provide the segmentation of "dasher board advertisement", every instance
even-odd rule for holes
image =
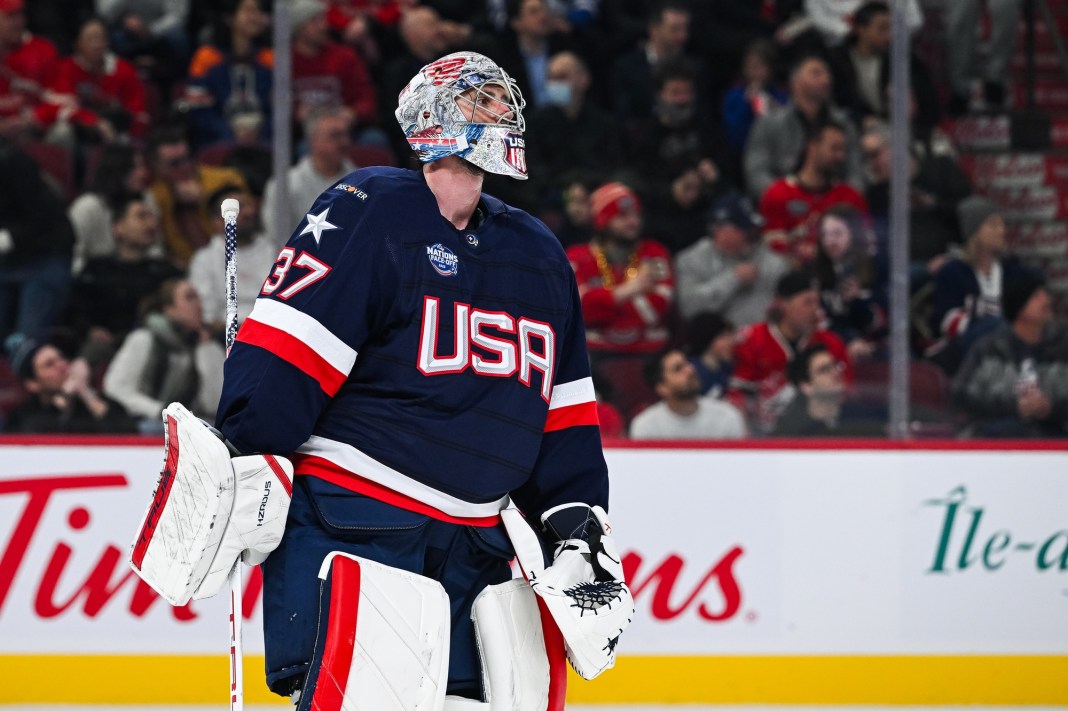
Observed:
[[[1055,447],[966,450],[955,444],[886,449],[887,443],[853,444],[820,448],[746,444],[729,447],[610,447],[605,450],[611,473],[610,513],[638,614],[621,640],[618,667],[590,683],[571,676],[568,699],[581,703],[1068,704],[1068,450]],[[127,562],[129,548],[162,465],[162,446],[156,441],[79,439],[0,443],[0,665],[25,683],[5,688],[3,703],[223,703],[227,698],[228,601],[222,596],[173,609],[136,578]],[[263,686],[258,570],[245,569],[246,697],[251,704],[277,701]]]

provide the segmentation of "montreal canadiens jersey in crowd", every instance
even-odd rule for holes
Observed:
[[[392,168],[367,168],[354,172],[319,196],[282,251],[228,357],[217,427],[241,451],[292,455],[297,474],[314,475],[353,490],[446,520],[488,520],[496,516],[508,493],[533,521],[549,507],[573,501],[607,506],[608,487],[575,277],[559,242],[539,220],[483,194],[484,219],[473,229],[457,230],[441,216],[435,197],[419,172]]]

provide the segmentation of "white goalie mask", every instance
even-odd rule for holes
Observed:
[[[491,59],[475,52],[457,52],[441,58],[423,67],[401,92],[395,115],[410,145],[422,162],[429,163],[451,155],[456,155],[488,172],[505,175],[521,180],[527,178],[524,137],[525,123],[522,114],[525,102],[514,80]],[[487,93],[486,88],[492,85],[504,90],[497,97]]]

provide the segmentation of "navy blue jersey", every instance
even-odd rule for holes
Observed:
[[[217,426],[240,451],[292,454],[298,474],[317,476],[356,491],[449,520],[494,517],[508,494],[533,519],[554,505],[576,501],[607,507],[608,488],[575,278],[560,244],[539,220],[483,194],[479,226],[459,231],[440,215],[435,197],[419,172],[390,168],[371,168],[356,171],[320,195],[283,249],[228,358]]]

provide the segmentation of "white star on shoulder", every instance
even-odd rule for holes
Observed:
[[[316,216],[310,213],[306,215],[307,224],[300,233],[300,235],[311,233],[315,239],[317,246],[320,242],[322,232],[335,229],[339,229],[339,227],[327,221],[328,212],[330,208],[329,207]]]

